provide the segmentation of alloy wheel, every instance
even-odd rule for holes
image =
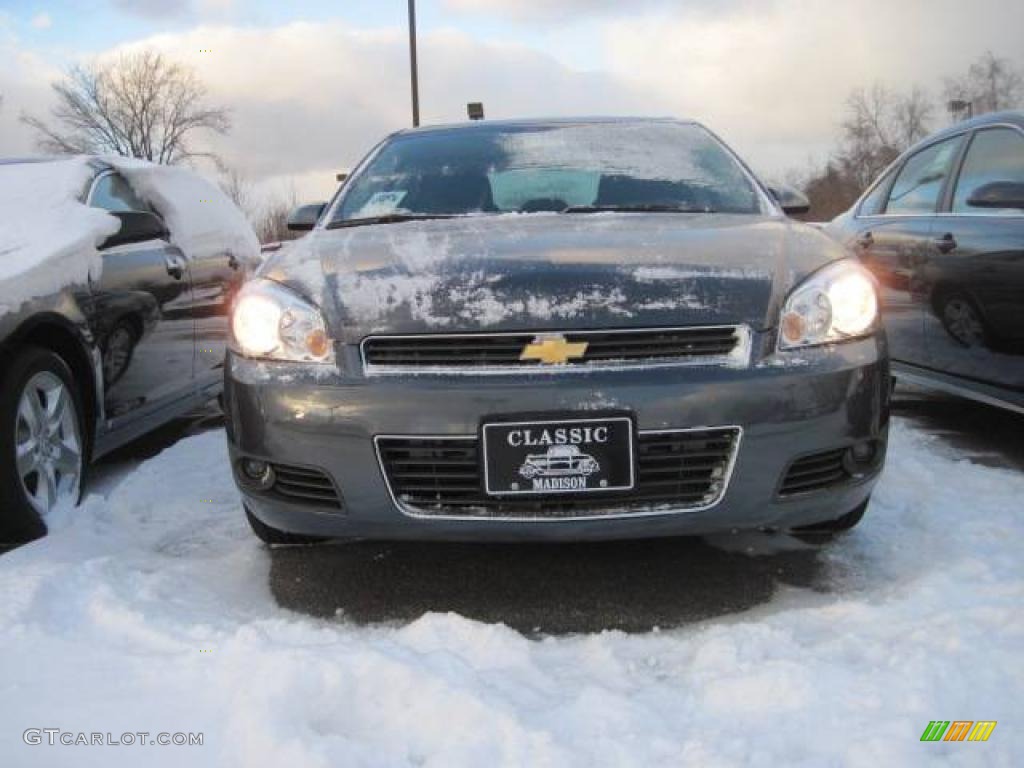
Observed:
[[[61,503],[69,500],[72,505],[77,500],[82,472],[82,443],[74,398],[63,380],[49,371],[41,371],[32,376],[26,384],[19,399],[15,422],[15,449],[16,471],[27,499],[39,515],[44,516]]]

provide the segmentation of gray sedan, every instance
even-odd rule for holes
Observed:
[[[411,130],[391,135],[371,151],[328,204],[302,207],[291,224],[311,232],[267,262],[235,301],[225,390],[231,463],[251,526],[265,542],[285,543],[337,537],[455,540],[565,540],[648,537],[751,529],[827,533],[845,530],[860,521],[885,457],[890,372],[873,277],[838,244],[814,229],[789,219],[775,197],[718,138],[698,124],[664,119],[588,119],[476,123]]]

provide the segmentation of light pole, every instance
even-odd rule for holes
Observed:
[[[411,75],[412,115],[412,122],[414,127],[419,126],[419,107],[417,53],[416,38],[415,13],[415,0],[408,0],[409,34],[409,40]]]

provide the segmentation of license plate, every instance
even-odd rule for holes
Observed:
[[[482,437],[485,492],[490,495],[528,495],[585,493],[631,490],[634,486],[633,419],[628,416],[532,421],[487,422],[482,425]]]

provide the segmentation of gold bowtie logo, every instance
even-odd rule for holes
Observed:
[[[536,360],[546,364],[566,364],[570,359],[583,358],[588,346],[588,342],[568,342],[561,334],[551,336],[539,336],[531,343],[525,346],[520,356],[521,361]]]

